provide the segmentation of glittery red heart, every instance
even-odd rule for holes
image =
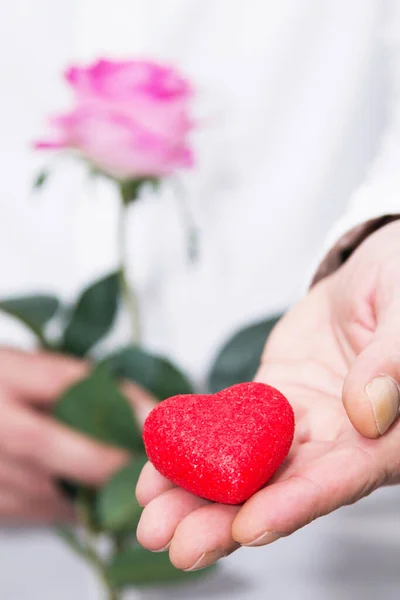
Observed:
[[[288,454],[294,436],[294,416],[292,408],[286,398],[276,388],[260,383],[241,383],[213,395],[178,395],[161,402],[150,414],[145,422],[143,436],[147,455],[157,470],[176,485],[201,497],[217,502],[229,504],[240,504],[262,487],[272,476]]]

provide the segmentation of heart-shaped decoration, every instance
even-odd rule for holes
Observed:
[[[288,454],[294,436],[294,414],[291,406],[285,397],[276,389],[262,383],[240,383],[213,395],[179,395],[164,400],[149,414],[144,425],[143,437],[148,458],[161,474],[180,487],[196,495],[216,502],[228,504],[240,504],[256,492],[271,478]]]

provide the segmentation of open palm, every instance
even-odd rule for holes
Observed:
[[[294,408],[296,419],[295,439],[289,456],[273,479],[242,506],[231,506],[208,502],[176,487],[157,473],[150,463],[145,466],[137,487],[138,499],[145,507],[138,530],[138,539],[146,547],[156,552],[169,547],[171,561],[178,568],[192,570],[205,567],[243,545],[260,546],[290,534],[318,517],[358,500],[382,485],[400,482],[400,423],[394,424],[384,436],[373,440],[388,429],[398,414],[398,391],[395,381],[399,381],[400,326],[398,309],[400,302],[400,249],[399,222],[385,227],[366,241],[342,269],[316,286],[309,295],[282,319],[269,339],[256,380],[275,386],[285,394]],[[372,392],[378,400],[372,406],[365,388],[374,379]]]

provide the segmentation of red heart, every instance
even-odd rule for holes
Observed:
[[[285,397],[273,387],[260,383],[240,383],[213,395],[178,395],[161,402],[149,415],[144,424],[143,438],[148,458],[160,473],[178,486],[203,498],[226,504],[240,504],[262,487],[272,476],[288,454],[294,436],[294,414],[291,406]]]

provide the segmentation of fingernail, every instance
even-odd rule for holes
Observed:
[[[370,400],[371,405],[375,421],[379,434],[382,435],[388,430],[398,415],[399,411],[400,396],[398,387],[395,381],[389,376],[378,376],[369,383],[366,388],[366,392]]]
[[[223,551],[219,549],[203,553],[195,563],[191,566],[182,570],[189,572],[200,570],[213,564],[213,563],[226,556],[226,553]]]
[[[253,540],[242,544],[242,546],[251,547],[255,547],[260,546],[267,545],[283,537],[283,534],[271,531],[267,531]]]
[[[168,544],[161,548],[156,550],[151,551],[155,553],[160,553],[168,550],[171,544],[171,540],[169,543],[168,541]]]

